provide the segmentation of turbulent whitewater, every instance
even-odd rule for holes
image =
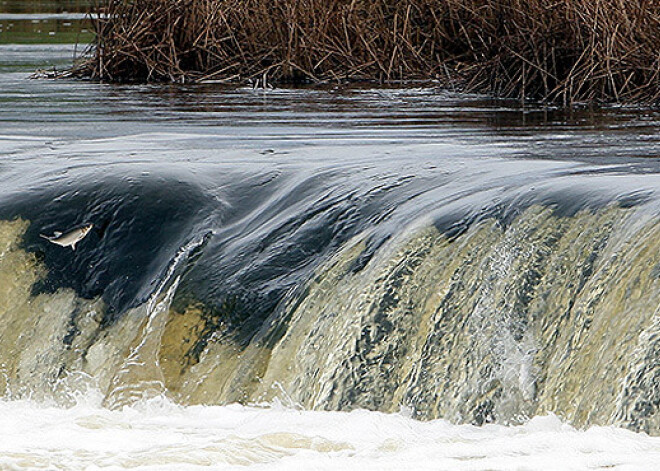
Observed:
[[[354,469],[400,470],[405,469],[465,471],[525,469],[562,471],[590,469],[644,470],[654,469],[660,456],[657,439],[610,427],[594,427],[585,432],[578,431],[553,416],[535,417],[524,425],[507,427],[498,425],[475,426],[451,424],[442,420],[423,422],[412,419],[403,414],[385,414],[361,410],[350,412],[321,412],[292,410],[277,404],[267,407],[248,407],[237,405],[180,407],[161,399],[144,402],[115,412],[101,407],[88,395],[74,407],[67,409],[22,401],[0,402],[0,412],[5,418],[0,424],[0,469],[91,469],[192,470],[215,469],[228,470],[261,469],[276,470],[309,469],[321,470]]]
[[[8,468],[140,467],[146,469],[211,467],[372,466],[394,469],[407,465],[437,469],[610,469],[646,469],[658,460],[660,446],[660,322],[660,122],[656,114],[616,110],[570,117],[431,90],[340,89],[259,91],[180,86],[171,89],[62,82],[30,82],[0,59],[0,94],[4,99],[0,125],[0,266],[0,466]],[[39,236],[88,224],[94,227],[71,251]],[[4,46],[4,57],[24,57],[25,48]],[[33,49],[32,54],[54,55],[59,49]]]

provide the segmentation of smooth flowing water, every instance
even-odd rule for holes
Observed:
[[[219,86],[110,85],[77,81],[28,80],[34,69],[66,66],[75,53],[71,44],[0,44],[0,468],[5,469],[236,469],[349,468],[485,470],[536,469],[655,469],[660,457],[660,227],[660,113],[630,108],[560,111],[425,88],[339,87],[257,90]],[[94,227],[72,250],[42,238],[91,223]]]

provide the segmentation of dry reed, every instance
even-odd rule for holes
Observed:
[[[468,91],[486,92],[499,96],[572,104],[578,102],[621,102],[658,103],[660,99],[660,0],[102,0],[91,16],[97,38],[90,55],[72,70],[75,75],[110,81],[233,81],[308,82],[359,80],[386,82],[413,80],[434,80]]]

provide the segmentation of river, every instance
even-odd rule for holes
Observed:
[[[82,49],[70,43],[85,27],[83,2],[51,2],[32,9],[30,2],[0,3],[0,417],[0,469],[418,469],[477,470],[656,469],[660,460],[660,196],[660,112],[630,107],[562,110],[425,87],[336,86],[260,89],[219,85],[115,85],[82,81],[28,79],[35,69],[65,68]],[[94,228],[71,249],[45,238],[88,224]]]

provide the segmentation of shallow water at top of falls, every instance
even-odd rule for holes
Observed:
[[[511,147],[509,154],[523,157],[561,159],[626,159],[657,156],[660,148],[660,113],[632,108],[557,110],[479,96],[459,94],[432,88],[403,87],[343,86],[280,88],[272,90],[253,90],[249,87],[229,87],[217,84],[197,85],[117,85],[70,81],[25,80],[37,68],[65,68],[82,48],[69,45],[39,45],[9,44],[0,46],[0,98],[2,102],[0,129],[5,136],[39,137],[80,140],[150,133],[173,133],[195,135],[203,142],[202,136],[216,136],[213,146],[278,148],[326,143],[371,143],[380,144],[445,142],[461,144]],[[489,153],[480,148],[477,157]]]

